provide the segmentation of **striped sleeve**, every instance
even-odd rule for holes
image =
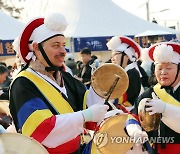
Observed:
[[[128,118],[125,124],[125,128],[124,129],[127,134],[132,137],[137,130],[142,130],[142,129],[138,120],[137,116],[133,114],[128,114]]]
[[[81,111],[73,113],[70,113],[58,115],[53,115],[52,113],[47,106],[45,102],[46,100],[45,99],[40,92],[36,89],[34,85],[26,79],[25,78],[17,79],[11,88],[10,99],[10,110],[14,120],[16,127],[17,130],[21,129],[22,130],[22,134],[32,137],[47,147],[56,147],[64,143],[76,138],[79,134],[83,133],[83,126],[84,122],[83,117]]]
[[[49,134],[54,127],[56,121],[56,117],[52,115],[52,114],[48,108],[43,101],[39,98],[35,98],[30,100],[29,100],[22,105],[17,114],[19,127],[20,128],[22,129],[22,133],[28,136],[30,136],[34,138],[40,142]]]

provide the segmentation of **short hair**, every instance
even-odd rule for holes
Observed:
[[[8,72],[8,68],[6,66],[2,65],[0,65],[0,73],[1,75],[7,72]]]
[[[7,66],[8,70],[11,70],[12,69],[12,65],[8,65],[10,66]]]
[[[7,66],[5,62],[0,62],[0,66],[1,65]]]
[[[80,54],[84,54],[91,55],[91,50],[88,48],[83,48],[80,52]]]

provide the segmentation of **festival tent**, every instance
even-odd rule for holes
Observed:
[[[173,34],[173,33],[167,31],[153,30],[149,30],[145,31],[134,36],[137,37],[150,36],[162,35]]]
[[[0,19],[1,23],[0,30],[0,39],[3,40],[13,40],[19,35],[22,30],[24,26],[23,23],[20,22],[16,19],[8,15],[0,10]]]
[[[81,49],[81,48],[85,46],[89,46],[95,50],[102,50],[107,49],[106,46],[107,39],[108,39],[115,35],[120,35],[133,36],[137,34],[141,33],[147,30],[165,31],[165,32],[174,34],[178,32],[173,29],[167,28],[151,22],[142,19],[128,12],[121,8],[117,5],[111,0],[61,0],[58,5],[59,11],[65,15],[67,19],[69,24],[65,34],[67,37],[72,38],[69,40],[74,42],[74,48],[73,50],[77,51]]]
[[[0,10],[0,23],[1,21],[0,30],[0,56],[4,56],[13,55],[15,54],[14,50],[12,48],[12,43],[15,38],[19,35],[22,30],[24,26],[23,24],[16,19],[6,14]]]

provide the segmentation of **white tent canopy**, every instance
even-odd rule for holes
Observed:
[[[99,37],[103,36],[126,35],[135,35],[143,32],[147,30],[156,30],[169,32],[174,33],[178,33],[175,30],[161,26],[157,24],[150,22],[144,20],[124,10],[117,5],[111,0],[55,0],[51,1],[47,0],[40,0],[36,1],[32,0],[28,0],[24,12],[26,19],[30,18],[34,18],[34,17],[47,15],[48,13],[55,12],[60,12],[65,15],[67,19],[69,24],[65,34],[68,37],[76,38],[79,37]]]
[[[16,19],[4,13],[0,10],[0,20],[1,24],[0,29],[0,40],[13,40],[19,35],[22,30],[24,26],[23,24]]]
[[[71,37],[90,37],[122,35],[135,35],[143,32],[147,30],[152,30],[165,31],[171,33],[176,33],[178,32],[174,30],[169,28],[164,27],[154,23],[146,21],[124,10],[110,0],[62,0],[59,2],[60,4],[58,7],[60,11],[61,12],[66,16],[69,23],[69,25],[66,31],[66,36]]]
[[[167,31],[153,30],[147,30],[147,31],[140,33],[134,36],[137,37],[150,36],[160,35],[173,34],[173,33]]]

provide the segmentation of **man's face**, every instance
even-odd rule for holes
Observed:
[[[89,54],[81,54],[81,59],[83,63],[84,64],[88,63],[90,61],[91,57],[91,55]]]
[[[177,66],[176,64],[168,63],[158,63],[160,64],[156,64],[155,67],[155,75],[158,82],[158,84],[159,82],[161,86],[168,86],[173,83],[173,82],[175,79],[177,72]],[[180,80],[180,73],[179,73],[178,77],[175,83],[175,86]]]
[[[58,36],[54,37],[48,40],[43,43],[42,44],[44,50],[47,56],[53,65],[58,67],[62,66],[62,63],[63,65],[65,59],[64,59],[66,54],[65,45],[65,37],[63,36]],[[37,58],[46,66],[48,66],[40,52],[40,50],[38,56],[36,53]]]
[[[6,72],[0,75],[0,84],[3,84],[5,82],[8,75],[8,72]]]

